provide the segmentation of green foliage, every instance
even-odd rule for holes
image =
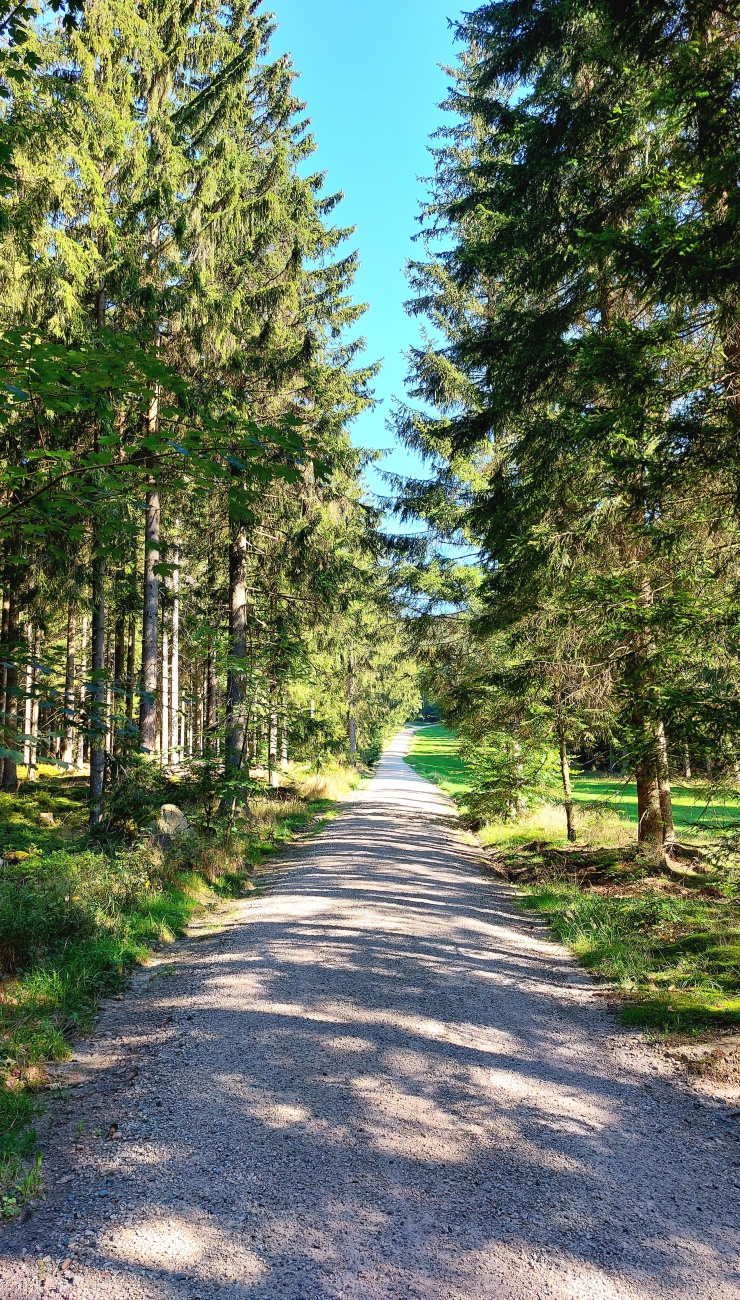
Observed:
[[[380,760],[383,750],[382,743],[378,740],[372,742],[360,751],[360,756],[363,762],[368,766],[375,766]]]
[[[550,798],[557,784],[558,770],[558,756],[547,746],[520,742],[509,733],[489,733],[482,743],[469,742],[461,746],[460,753],[469,775],[470,788],[466,796],[466,804],[473,817],[481,821],[493,818],[509,821],[521,816],[527,809]]]
[[[155,765],[140,755],[131,754],[119,769],[108,793],[102,833],[115,841],[122,838],[133,842],[158,814],[160,806],[172,799],[172,786],[159,765]]]
[[[433,329],[411,358],[416,407],[398,410],[398,433],[432,463],[430,480],[407,483],[399,504],[403,517],[426,520],[430,538],[475,544],[481,561],[481,582],[457,590],[439,583],[446,566],[422,553],[422,576],[404,578],[411,595],[427,590],[433,612],[425,690],[441,703],[445,719],[471,736],[510,712],[518,740],[554,737],[561,748],[612,738],[641,789],[640,837],[658,841],[671,835],[665,747],[689,746],[696,761],[729,774],[740,742],[736,621],[738,531],[734,500],[738,410],[737,305],[724,276],[733,263],[740,209],[727,201],[727,178],[736,168],[734,89],[739,68],[734,19],[703,8],[503,0],[478,7],[457,24],[463,50],[447,106],[457,118],[438,138],[426,220],[427,258],[411,266],[412,311],[428,317]]]

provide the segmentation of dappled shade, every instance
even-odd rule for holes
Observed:
[[[386,755],[375,779],[317,839],[293,848],[271,891],[241,905],[224,933],[189,942],[137,986],[133,998],[106,1011],[98,1040],[72,1068],[92,1083],[78,1088],[65,1121],[71,1139],[78,1116],[119,1124],[122,1140],[88,1139],[78,1157],[79,1178],[55,1188],[45,1209],[13,1235],[14,1253],[35,1240],[43,1248],[78,1209],[95,1235],[74,1289],[75,1296],[321,1300],[337,1297],[461,1297],[534,1298],[735,1297],[740,1283],[731,1260],[739,1239],[730,1154],[731,1125],[659,1077],[639,1040],[615,1027],[586,978],[538,925],[518,913],[510,890],[483,877],[475,850],[458,838],[452,806],[402,762],[403,738]],[[696,1188],[712,1187],[712,1215],[699,1208]]]

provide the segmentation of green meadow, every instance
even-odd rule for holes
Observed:
[[[407,761],[417,773],[432,781],[452,796],[463,801],[470,784],[465,765],[458,753],[458,745],[456,735],[440,725],[421,729],[417,734]],[[690,831],[717,831],[740,825],[740,798],[714,797],[704,784],[697,782],[674,782],[672,786],[675,827]],[[604,809],[637,824],[637,797],[635,783],[619,776],[611,777],[599,772],[574,771],[572,781],[574,798],[581,805],[603,805]],[[553,790],[553,798],[557,800],[558,792]]]

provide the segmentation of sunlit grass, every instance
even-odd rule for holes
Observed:
[[[442,726],[422,728],[416,735],[406,760],[413,769],[464,803],[464,796],[470,788],[470,781],[464,762],[459,756],[457,736]],[[674,781],[672,789],[674,818],[677,829],[711,831],[740,824],[740,796],[714,795],[702,781]],[[581,825],[588,825],[595,812],[588,805],[602,805],[607,816],[614,817],[610,828],[616,834],[620,818],[637,824],[637,794],[634,782],[618,776],[609,777],[601,773],[574,770],[572,776],[573,798],[579,807],[577,815]],[[538,825],[548,825],[556,839],[556,828],[550,813],[534,810],[528,817],[532,833],[521,836],[518,830],[512,832],[514,842],[524,843],[528,839],[547,838],[537,832]]]
[[[417,774],[431,781],[450,795],[461,798],[471,788],[466,768],[458,753],[456,736],[441,726],[431,726],[419,730],[416,734],[405,760]]]
[[[525,887],[524,905],[544,915],[557,937],[567,944],[586,967],[630,996],[621,1014],[624,1022],[674,1030],[740,1024],[740,910],[736,896],[723,901],[677,895],[653,887],[622,897],[579,889],[570,882],[559,881]]]

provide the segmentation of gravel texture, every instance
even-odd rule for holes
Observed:
[[[634,1034],[618,1029],[590,979],[518,909],[511,888],[484,877],[475,850],[463,843],[445,798],[402,763],[406,734],[395,741],[375,778],[320,835],[294,847],[264,896],[235,905],[221,934],[203,930],[136,977],[126,997],[107,1004],[95,1036],[70,1063],[75,1086],[54,1104],[45,1142],[48,1197],[21,1222],[2,1230],[1,1300],[67,1295],[92,1300],[297,1300],[449,1298],[512,1300],[668,1297],[720,1300],[740,1298],[740,1119],[696,1097]]]

